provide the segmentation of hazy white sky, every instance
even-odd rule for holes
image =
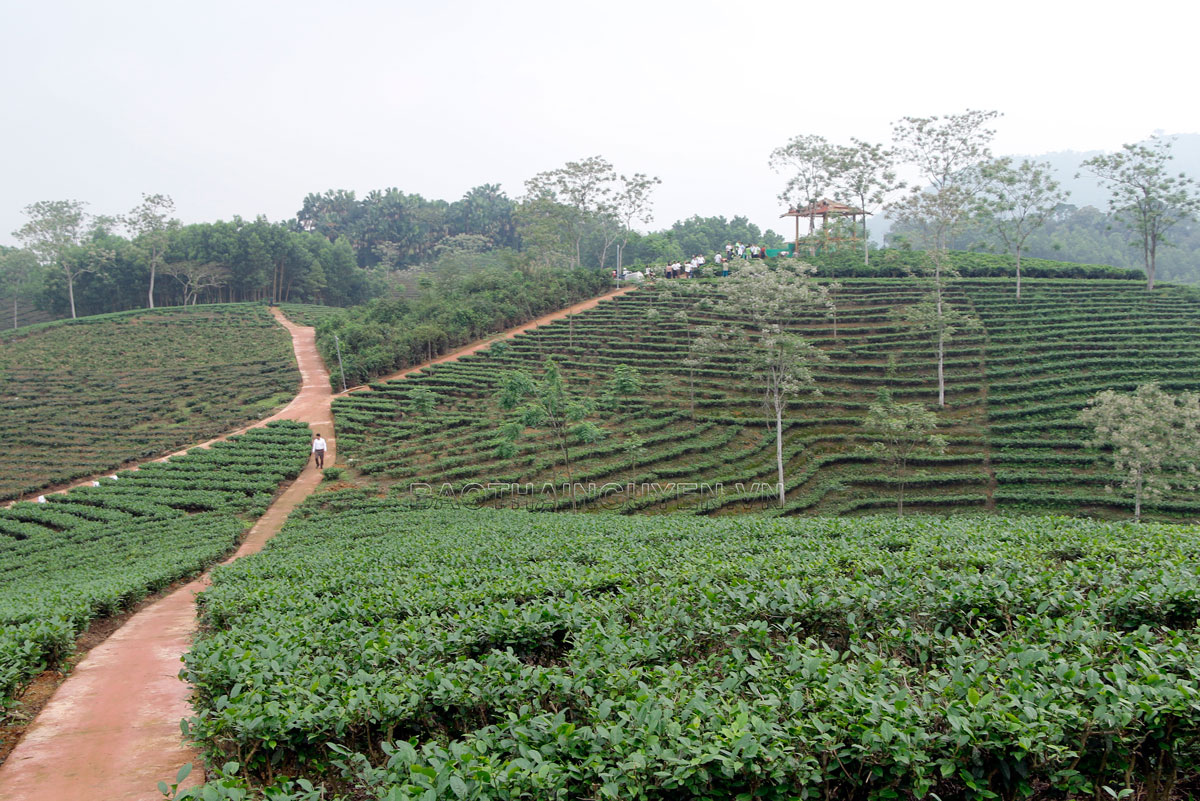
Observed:
[[[11,244],[25,205],[40,200],[85,199],[94,213],[120,213],[138,203],[141,192],[170,194],[185,223],[263,214],[274,220],[293,216],[308,192],[389,187],[453,201],[477,183],[498,183],[515,198],[530,175],[590,155],[604,155],[621,171],[659,175],[655,227],[692,215],[747,215],[760,226],[781,229],[777,196],[785,181],[767,168],[768,152],[798,133],[885,141],[894,119],[982,108],[1003,111],[994,148],[1000,154],[1113,148],[1161,129],[1171,133],[1200,132],[1200,106],[1192,102],[1194,28],[1181,1],[1154,4],[1154,13],[1107,1],[1071,2],[805,2],[768,0],[661,2],[417,2],[379,0],[232,2],[5,0],[0,5],[0,70],[4,112],[0,135],[0,243]]]

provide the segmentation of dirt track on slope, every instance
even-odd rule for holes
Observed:
[[[472,343],[420,364],[389,375],[378,378],[376,382],[385,382],[399,379],[420,371],[432,365],[452,361],[488,348],[496,341],[512,338],[546,324],[595,307],[603,300],[618,297],[634,290],[637,286],[630,284],[621,288],[543,316],[523,325],[509,329],[493,336]],[[337,394],[338,396],[361,391],[369,391],[370,387],[366,385],[359,385]]]
[[[181,741],[179,721],[190,716],[189,687],[178,678],[182,656],[190,646],[196,625],[194,597],[210,585],[207,573],[136,612],[107,639],[93,647],[51,697],[0,768],[0,799],[7,801],[38,801],[94,797],[108,801],[148,801],[161,798],[155,787],[160,780],[172,784],[179,768],[190,761],[196,768],[182,786],[192,786],[203,781],[200,755]],[[276,308],[271,311],[292,336],[294,350],[302,376],[301,391],[287,407],[268,418],[200,444],[206,446],[274,420],[289,419],[308,423],[328,439],[327,465],[334,465],[336,457],[329,376],[316,348],[314,328],[292,325]],[[256,552],[281,528],[289,513],[315,489],[323,477],[310,461],[300,476],[279,495],[249,533],[239,550],[223,564]],[[548,323],[590,309],[603,300],[625,294],[637,287],[627,286],[542,317],[379,380],[398,379],[437,363],[452,361]],[[153,461],[186,453],[185,449]]]
[[[191,689],[178,678],[182,656],[189,647],[196,626],[194,596],[208,585],[207,573],[137,613],[82,660],[36,718],[0,770],[0,798],[11,801],[83,798],[129,801],[160,798],[155,785],[161,780],[171,783],[183,763],[200,764],[199,755],[181,742],[179,721],[192,713],[187,700]],[[303,381],[301,391],[286,408],[256,425],[285,418],[309,423],[327,438],[329,465],[335,461],[335,444],[330,415],[330,387],[327,373],[316,350],[314,329],[293,325],[274,312],[291,334]],[[257,551],[280,528],[288,513],[320,483],[321,474],[310,461],[299,477],[278,496],[229,561]],[[197,784],[204,777],[198,768],[185,784]]]

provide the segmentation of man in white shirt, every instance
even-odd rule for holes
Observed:
[[[326,442],[320,434],[316,432],[311,449],[315,459],[316,468],[323,469],[323,465],[326,448]]]

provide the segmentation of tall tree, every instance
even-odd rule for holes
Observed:
[[[33,253],[25,249],[0,247],[0,286],[12,299],[12,328],[18,328],[18,306],[21,296],[28,291],[38,270],[38,261]]]
[[[634,223],[649,224],[653,218],[651,194],[655,186],[662,183],[660,178],[640,173],[635,173],[630,177],[619,175],[619,189],[615,192],[611,203],[613,215],[620,224],[623,236],[621,246],[618,250],[617,268],[619,277],[623,266],[623,251],[626,245]]]
[[[526,428],[542,428],[550,432],[562,455],[573,507],[577,504],[571,465],[570,448],[572,442],[591,443],[604,438],[604,431],[586,419],[595,410],[595,403],[589,399],[572,396],[558,366],[552,359],[546,359],[541,380],[535,380],[523,372],[510,372],[504,377],[498,399],[501,408],[515,412],[515,418],[501,428],[497,454],[510,459],[515,453],[512,443]]]
[[[1006,157],[983,162],[979,167],[979,209],[988,226],[1001,240],[1009,252],[1014,254],[1016,274],[1016,298],[1021,298],[1021,255],[1027,240],[1033,232],[1045,225],[1048,218],[1066,199],[1069,194],[1051,176],[1051,165],[1047,162],[1033,162],[1027,159],[1015,166],[1013,160]]]
[[[175,204],[169,196],[160,194],[150,195],[143,194],[141,203],[123,217],[122,221],[134,244],[144,258],[149,269],[148,308],[155,308],[154,297],[156,276],[162,266],[164,258],[172,233],[179,229],[179,221],[169,217],[175,211]]]
[[[925,117],[905,117],[892,124],[893,134],[899,157],[914,166],[922,178],[934,192],[960,183],[967,169],[990,156],[989,146],[996,131],[988,127],[1000,115],[998,111],[968,110],[960,114]]]
[[[103,252],[86,247],[86,237],[93,219],[85,212],[85,202],[71,200],[43,201],[25,207],[24,212],[29,219],[25,225],[12,234],[33,253],[41,265],[60,269],[66,278],[72,319],[76,317],[74,283],[79,274],[97,271],[103,263]]]
[[[176,261],[163,264],[162,273],[172,277],[179,283],[183,293],[183,305],[195,305],[201,293],[207,290],[225,286],[229,282],[230,270],[220,263],[195,261]]]
[[[537,174],[525,182],[526,202],[548,202],[547,210],[555,210],[559,214],[561,227],[566,233],[573,249],[572,266],[582,266],[582,242],[588,230],[602,224],[602,215],[610,213],[613,194],[613,184],[617,177],[612,165],[601,156],[593,156],[579,161],[569,162],[562,167]]]
[[[869,264],[869,240],[866,216],[880,209],[891,195],[906,185],[898,179],[895,169],[895,153],[883,145],[870,143],[852,138],[852,146],[835,148],[831,168],[831,178],[836,193],[855,203],[864,213],[862,223],[862,235],[864,251],[864,265]]]
[[[1140,520],[1143,498],[1158,496],[1180,485],[1192,488],[1196,485],[1195,477],[1200,461],[1200,393],[1183,393],[1177,397],[1165,392],[1154,382],[1137,387],[1134,393],[1120,393],[1110,390],[1097,394],[1078,416],[1078,420],[1094,430],[1089,446],[1110,449],[1115,468],[1124,474],[1122,486],[1134,492],[1134,520]]]
[[[962,114],[939,117],[906,117],[892,125],[899,157],[915,167],[926,186],[914,188],[912,193],[892,204],[888,211],[903,224],[907,224],[920,234],[920,245],[933,253],[935,269],[940,269],[949,240],[968,221],[978,189],[978,173],[975,167],[990,156],[989,144],[995,132],[986,125],[999,116],[999,112],[968,110]]]
[[[917,245],[928,252],[931,280],[925,300],[906,311],[909,319],[919,327],[933,334],[937,352],[939,406],[945,406],[944,359],[945,344],[958,326],[972,323],[973,319],[952,310],[947,303],[945,295],[949,280],[955,277],[948,260],[948,242],[970,220],[979,186],[978,164],[990,157],[989,144],[995,133],[988,125],[1000,115],[994,111],[967,110],[963,113],[944,117],[905,117],[892,125],[899,156],[914,166],[925,184],[889,207],[890,214],[914,233]]]
[[[357,249],[361,244],[355,240],[357,233],[357,224],[363,213],[362,203],[357,199],[353,190],[328,190],[321,194],[311,193],[305,197],[301,209],[296,216],[297,223],[301,230],[316,232],[327,238],[332,242],[342,237],[349,237],[353,246]]]
[[[944,266],[940,269],[931,269],[920,279],[926,283],[926,291],[921,301],[906,308],[899,315],[916,328],[930,337],[936,356],[936,371],[938,391],[938,407],[945,407],[945,351],[948,344],[960,330],[978,330],[981,326],[977,318],[970,314],[953,308],[946,297],[950,281],[958,275],[955,271]]]
[[[526,196],[513,212],[527,259],[538,267],[560,267],[564,265],[574,265],[577,252],[574,243],[578,224],[576,220],[577,212],[546,196],[530,197]]]
[[[920,403],[897,403],[887,388],[880,390],[864,421],[864,426],[867,436],[874,440],[864,451],[884,462],[890,469],[898,484],[897,513],[903,515],[906,482],[909,477],[909,463],[917,455],[928,453],[943,454],[947,444],[945,438],[934,433],[938,422],[936,413],[927,409]]]
[[[816,202],[830,187],[833,168],[838,150],[823,137],[816,135],[798,135],[784,145],[773,150],[769,158],[769,166],[776,172],[787,176],[787,183],[779,196],[780,200],[796,208],[802,208]]]
[[[1182,220],[1194,219],[1200,205],[1196,182],[1182,173],[1173,175],[1168,172],[1172,140],[1153,136],[1149,144],[1126,144],[1116,153],[1097,156],[1083,162],[1082,166],[1099,178],[1110,192],[1109,207],[1111,213],[1126,224],[1140,238],[1147,278],[1147,290],[1154,290],[1158,247],[1172,244],[1167,238],[1167,231]]]
[[[707,336],[708,342],[698,351],[710,353],[722,350],[735,353],[747,376],[761,389],[764,407],[772,416],[775,430],[779,501],[781,507],[785,499],[785,479],[783,457],[783,414],[789,401],[803,393],[820,394],[812,370],[814,365],[828,360],[826,355],[801,337],[786,329],[797,312],[806,308],[827,309],[832,304],[825,287],[814,281],[815,267],[799,263],[795,272],[774,271],[763,263],[752,263],[743,268],[725,284],[725,294],[717,308],[717,317],[735,321]]]
[[[483,184],[469,190],[462,198],[451,205],[451,218],[458,234],[474,234],[487,237],[493,247],[515,247],[517,243],[516,230],[513,214],[516,204],[506,196],[498,184]]]

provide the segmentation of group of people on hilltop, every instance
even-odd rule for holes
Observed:
[[[697,254],[687,261],[676,260],[661,267],[653,266],[645,268],[644,272],[624,273],[621,277],[625,279],[643,280],[643,278],[654,279],[660,269],[662,278],[667,279],[690,278],[700,275],[700,267],[710,262],[704,255]],[[727,243],[724,247],[724,252],[718,251],[713,254],[712,261],[714,272],[725,278],[729,275],[729,264],[735,258],[745,259],[760,258],[765,259],[767,252],[764,246],[753,244],[748,245],[739,241],[735,243]],[[617,271],[613,270],[613,277],[617,278]]]
[[[765,247],[757,244],[745,244],[740,241],[732,244],[728,243],[725,246],[726,258],[731,259],[735,254],[739,258],[745,259],[754,258],[761,258],[765,259],[767,251]]]
[[[708,262],[703,255],[697,254],[686,262],[676,261],[666,265],[663,268],[663,277],[666,279],[689,278],[699,274],[699,268]],[[653,268],[648,268],[647,273],[653,277]]]

